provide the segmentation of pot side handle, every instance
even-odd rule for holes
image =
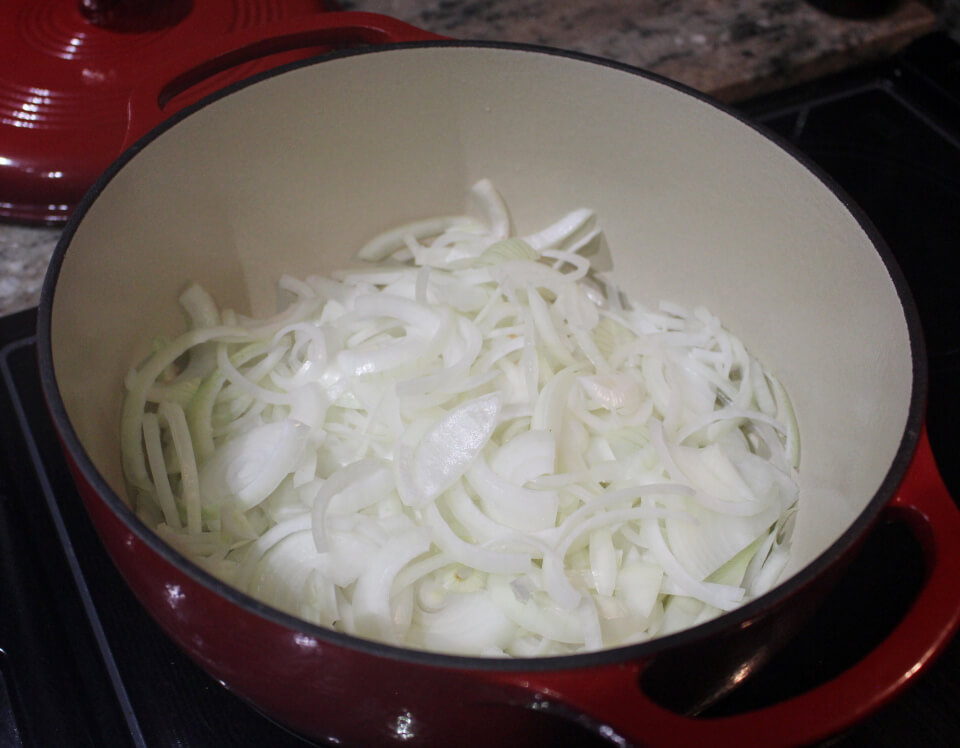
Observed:
[[[887,510],[911,529],[923,550],[927,567],[924,585],[904,618],[878,647],[835,678],[789,700],[746,713],[716,718],[698,718],[677,714],[654,703],[642,692],[639,682],[642,665],[628,662],[615,668],[538,674],[527,686],[542,698],[585,717],[584,721],[609,739],[621,738],[635,745],[702,748],[708,745],[798,746],[812,744],[843,731],[881,708],[908,686],[945,648],[960,627],[960,512],[939,476],[925,428],[902,485]]]
[[[127,127],[123,145],[124,152],[141,137],[174,113],[200,99],[200,95],[189,97],[190,89],[218,74],[247,62],[261,61],[270,56],[300,51],[311,51],[317,54],[353,47],[408,42],[434,41],[448,39],[387,16],[369,12],[341,11],[310,14],[247,28],[183,50],[167,64],[153,71],[134,87],[128,100]]]

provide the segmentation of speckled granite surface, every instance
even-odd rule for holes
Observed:
[[[568,0],[561,2],[550,0],[340,0],[343,8],[385,13],[431,31],[461,39],[501,40],[548,45],[602,56],[638,66],[679,81],[725,100],[737,100],[890,54],[935,26],[936,15],[916,0],[903,0],[895,11],[877,20],[857,21],[833,18],[799,0]],[[59,232],[55,229],[0,225],[0,316],[36,305],[43,276]]]
[[[32,228],[0,224],[0,315],[11,313],[37,304],[46,268],[60,234],[59,229],[49,228]]]
[[[903,0],[893,12],[870,21],[844,20],[830,16],[801,0],[567,0],[483,0],[424,2],[420,0],[347,0],[340,3],[352,9],[382,12],[434,32],[460,39],[502,40],[546,45],[598,55],[631,64],[679,81],[724,100],[734,100],[810,78],[866,60],[885,56],[933,26],[935,15],[919,2]]]

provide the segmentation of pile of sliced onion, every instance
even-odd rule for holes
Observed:
[[[360,264],[334,276],[279,280],[290,302],[274,319],[253,320],[219,308],[204,289],[194,284],[179,298],[191,324],[177,339],[156,341],[152,355],[128,375],[121,425],[124,470],[137,514],[165,540],[202,568],[264,602],[315,624],[398,645],[459,654],[524,657],[573,653],[639,642],[700,623],[769,590],[785,565],[797,492],[798,438],[792,409],[782,386],[709,311],[665,304],[648,311],[593,273],[590,259],[606,249],[592,210],[576,210],[534,235],[513,236],[507,207],[486,179],[472,188],[484,220],[461,216],[418,221],[378,236],[359,251]]]

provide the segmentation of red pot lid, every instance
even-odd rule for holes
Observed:
[[[322,0],[5,0],[0,33],[0,219],[46,223],[63,221],[97,176],[120,154],[126,131],[128,95],[145,72],[161,65],[177,51],[208,42],[229,33],[294,16],[336,9],[334,2]],[[197,98],[280,62],[275,59],[246,63],[212,77],[192,88],[190,95]]]

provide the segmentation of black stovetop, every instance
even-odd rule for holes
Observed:
[[[0,318],[0,746],[187,746],[191,748],[307,745],[247,706],[185,658],[135,602],[102,549],[69,478],[42,401],[33,350],[34,310]],[[916,298],[927,340],[930,363],[929,431],[933,449],[951,493],[960,498],[960,446],[956,426],[960,419],[960,272],[956,271],[960,226],[960,47],[939,34],[921,39],[896,59],[742,104],[739,108],[797,146],[828,172],[868,213],[895,253]],[[875,646],[900,618],[915,593],[923,571],[918,547],[902,526],[884,523],[872,534],[860,556],[822,610],[797,639],[754,680],[713,710],[713,714],[744,710],[787,697],[824,680]],[[942,658],[894,703],[830,744],[847,747],[922,745],[927,748],[960,745],[960,641],[954,641]],[[583,746],[583,735],[570,736]]]

